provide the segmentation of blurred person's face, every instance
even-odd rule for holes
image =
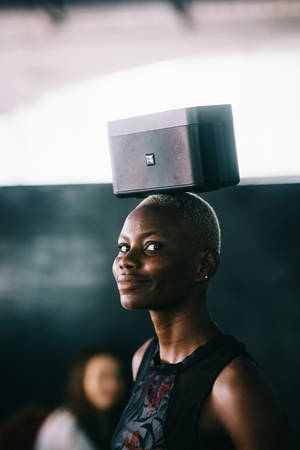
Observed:
[[[89,402],[98,409],[105,410],[114,406],[119,400],[123,390],[123,380],[120,371],[120,364],[114,357],[107,355],[99,355],[90,359],[86,365],[83,378],[83,390]]]

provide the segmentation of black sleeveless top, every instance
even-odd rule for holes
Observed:
[[[143,357],[131,395],[130,399],[125,409],[112,439],[112,450],[200,450],[201,446],[197,431],[198,419],[204,402],[211,390],[215,380],[224,367],[237,356],[248,355],[243,344],[239,343],[235,338],[229,335],[219,334],[204,345],[198,348],[181,362],[174,364],[158,364],[159,354],[158,339],[154,338],[149,345]]]

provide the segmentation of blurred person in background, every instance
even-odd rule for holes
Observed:
[[[110,448],[110,442],[113,431],[119,418],[125,391],[125,382],[123,366],[119,358],[111,352],[92,349],[82,353],[73,367],[70,374],[65,404],[50,414],[40,428],[34,450],[106,450]]]

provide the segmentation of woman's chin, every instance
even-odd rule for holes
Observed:
[[[139,296],[131,294],[124,294],[120,296],[121,304],[124,309],[133,310],[144,310],[149,309],[150,305],[147,304],[147,301]]]

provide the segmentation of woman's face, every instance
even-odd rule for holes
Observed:
[[[170,309],[185,299],[194,285],[194,278],[195,268],[199,261],[195,256],[200,255],[196,250],[195,240],[190,226],[175,212],[159,206],[144,205],[131,212],[125,222],[119,237],[119,252],[113,264],[113,272],[118,285],[122,306],[127,309],[140,309],[159,310]]]
[[[119,400],[122,394],[124,386],[122,377],[120,371],[120,364],[113,356],[107,355],[98,355],[91,358],[86,365],[83,378],[83,389],[87,399],[93,406],[100,410],[107,410],[114,406]]]

